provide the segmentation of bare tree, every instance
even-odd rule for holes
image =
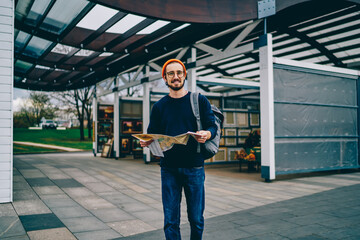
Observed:
[[[84,120],[87,119],[88,138],[91,138],[92,134],[91,135],[92,129],[92,122],[91,117],[92,109],[93,87],[85,87],[85,88],[67,91],[65,92],[53,94],[53,97],[63,104],[63,105],[71,107],[69,111],[73,112],[77,117],[80,123],[79,130],[80,128],[80,140],[85,140],[84,129]]]
[[[46,118],[51,119],[55,117],[55,112],[57,111],[57,107],[53,106],[50,101],[50,97],[47,94],[38,92],[31,92],[29,97],[25,105],[24,103],[20,110],[21,114],[21,115],[25,117],[29,125],[30,126],[34,126],[35,124],[39,124],[41,120],[42,117]]]

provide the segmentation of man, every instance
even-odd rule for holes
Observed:
[[[169,88],[169,94],[158,101],[153,107],[150,118],[150,123],[148,127],[148,133],[161,134],[174,136],[191,131],[196,132],[200,135],[195,138],[190,137],[187,145],[182,145],[176,144],[169,150],[164,152],[164,156],[161,160],[162,199],[164,214],[164,230],[166,239],[175,240],[181,239],[180,230],[180,208],[183,188],[186,197],[188,218],[191,228],[191,240],[202,239],[202,235],[204,227],[204,219],[203,215],[205,202],[204,179],[205,181],[204,164],[204,158],[197,150],[198,143],[204,143],[215,136],[217,129],[215,122],[215,118],[209,102],[203,95],[199,95],[199,105],[201,119],[203,130],[198,131],[196,119],[192,111],[190,100],[190,92],[184,89],[184,85],[186,76],[186,69],[184,65],[180,60],[174,59],[170,59],[163,65],[162,74],[165,83]],[[146,142],[142,141],[140,146],[145,147],[150,145],[151,141]]]

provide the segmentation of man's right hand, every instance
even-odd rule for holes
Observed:
[[[146,147],[150,145],[154,140],[152,139],[148,141],[146,141],[140,140],[140,143],[141,147]]]

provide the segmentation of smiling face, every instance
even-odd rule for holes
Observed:
[[[184,70],[181,64],[176,62],[171,62],[166,66],[165,75],[165,82],[168,87],[175,91],[178,91],[184,87],[185,79],[186,76],[185,75]]]

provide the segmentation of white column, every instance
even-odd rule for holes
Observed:
[[[150,120],[150,84],[149,82],[145,82],[141,85],[143,85],[143,102],[142,107],[143,127],[143,133],[147,133],[147,128],[149,124]],[[144,147],[146,148],[143,148],[143,155],[144,161],[145,163],[149,163],[151,161],[151,157],[149,148],[148,147]],[[147,65],[146,68],[145,77],[149,77],[150,69],[149,65],[148,67]]]
[[[98,152],[98,116],[98,107],[96,91],[96,86],[95,84],[94,92],[94,96],[92,105],[93,113],[93,153],[95,157]]]
[[[188,69],[187,70],[187,78],[188,82],[187,85],[188,91],[195,92],[196,90],[196,85],[197,87],[196,80],[196,70],[195,63],[193,66],[195,67]],[[188,60],[188,63],[194,63],[196,62],[196,48],[191,48],[191,56]]]
[[[116,159],[119,158],[120,154],[120,120],[119,97],[119,93],[120,92],[116,91],[114,93],[114,123],[113,127],[114,133],[114,147],[115,157]],[[117,86],[117,81],[119,81],[117,77],[116,77],[114,81],[114,85]]]
[[[14,53],[13,49],[14,43],[14,0],[1,0],[0,3],[0,203],[13,202],[13,111],[12,107],[13,91],[13,57]]]
[[[273,63],[272,40],[272,35],[267,33],[266,37],[267,45],[260,47],[259,51],[260,61],[260,98],[261,120],[261,173],[263,178],[267,181],[275,179],[275,149],[274,126],[274,96],[273,73]]]

